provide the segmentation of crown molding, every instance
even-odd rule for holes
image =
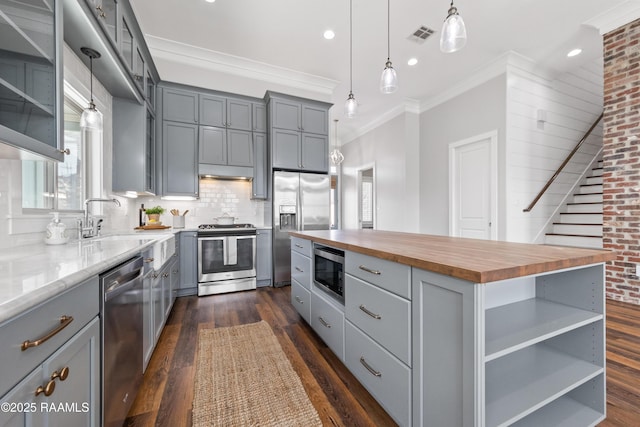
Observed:
[[[300,72],[285,68],[191,45],[145,34],[145,38],[153,57],[214,71],[296,88],[310,91],[327,95],[332,95],[339,82],[335,80]]]
[[[382,125],[400,115],[406,113],[420,114],[420,101],[413,99],[406,99],[404,102],[381,114],[377,118],[353,131],[344,134],[344,141],[341,145],[348,143],[360,137]]]
[[[584,24],[596,28],[602,36],[603,35],[617,29],[639,18],[640,18],[640,0],[627,0],[627,1],[611,9],[584,22]]]

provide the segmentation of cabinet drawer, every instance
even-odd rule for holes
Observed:
[[[344,362],[344,315],[342,311],[314,291],[311,295],[311,326],[335,354]]]
[[[411,305],[409,301],[375,286],[353,277],[347,275],[345,287],[345,314],[348,319],[407,365],[411,366]]]
[[[403,297],[411,300],[411,270],[409,266],[390,261],[353,252],[346,252],[345,256],[346,272],[354,276],[362,279]]]
[[[399,425],[404,426],[410,425],[411,415],[411,373],[410,369],[348,321],[345,321],[345,364],[354,375],[376,399]]]
[[[29,372],[41,363],[99,313],[99,279],[95,277],[49,301],[30,310],[0,326],[0,357],[3,373],[0,377],[0,395],[4,394]],[[74,319],[40,345],[21,350],[23,343],[27,341],[33,341],[41,339],[62,326],[61,316],[70,316]]]
[[[307,257],[311,258],[312,254],[312,241],[295,237],[291,237],[291,249]]]
[[[291,280],[291,302],[294,307],[305,320],[310,324],[310,317],[311,295],[310,291],[306,289],[294,280]]]
[[[296,280],[299,284],[303,286],[309,290],[311,289],[311,277],[312,273],[311,268],[311,260],[307,257],[300,254],[296,252],[291,252],[291,276],[292,280]]]

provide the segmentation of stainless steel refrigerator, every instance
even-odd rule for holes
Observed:
[[[289,231],[326,230],[330,228],[330,179],[328,175],[318,174],[275,171],[273,178],[273,264],[274,286],[280,287],[291,283],[291,273],[290,268],[291,260]]]

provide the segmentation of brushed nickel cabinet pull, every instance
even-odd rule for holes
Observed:
[[[381,377],[381,372],[374,370],[366,361],[362,355],[360,358],[360,363],[373,375],[377,377]]]
[[[324,326],[328,328],[331,328],[331,325],[324,320],[321,316],[317,317],[319,318],[320,323]]]
[[[369,310],[363,305],[361,304],[359,307],[361,311],[362,311],[368,315],[375,319],[381,319],[381,315],[374,313]]]
[[[380,271],[371,269],[363,265],[360,265],[359,268],[360,269],[364,271],[368,272],[375,275],[380,275],[381,273]]]
[[[303,246],[299,244],[296,243],[295,246],[299,248],[303,248]]]
[[[304,300],[303,302],[298,296],[295,296],[296,301],[300,303],[300,304],[304,304]]]
[[[304,271],[298,267],[296,265],[295,269],[299,272],[303,273]]]
[[[146,263],[151,263],[155,260],[154,259],[153,257],[149,258],[145,258],[144,261]]]
[[[24,351],[32,347],[38,346],[42,344],[54,336],[65,328],[73,321],[73,317],[64,315],[60,317],[60,325],[48,333],[44,336],[38,339],[33,341],[29,340],[24,341],[21,346],[21,350]]]

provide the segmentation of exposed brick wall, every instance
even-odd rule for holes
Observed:
[[[603,236],[604,248],[618,251],[618,258],[607,266],[606,278],[607,294],[609,298],[640,304],[640,278],[635,275],[635,265],[640,262],[640,20],[637,20],[604,35],[604,149]]]

